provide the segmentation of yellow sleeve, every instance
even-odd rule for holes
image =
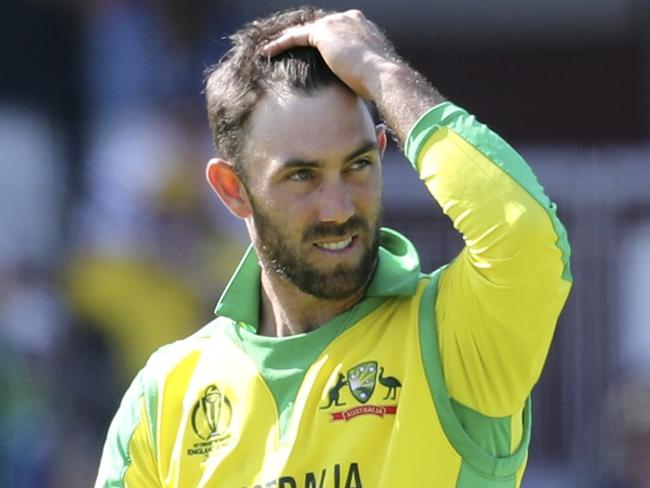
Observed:
[[[136,378],[126,393],[109,429],[102,456],[96,481],[95,488],[159,488],[161,485],[158,478],[154,454],[151,417],[142,383],[142,371]]]
[[[441,362],[449,394],[455,401],[486,416],[505,417],[521,412],[524,402],[540,375],[559,314],[568,295],[572,280],[569,267],[570,252],[565,231],[555,214],[555,209],[524,160],[502,139],[462,109],[446,101],[427,112],[412,129],[406,147],[406,153],[429,190],[463,237],[466,245],[459,256],[442,272],[435,308]]]

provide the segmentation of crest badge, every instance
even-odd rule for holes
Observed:
[[[371,398],[375,388],[377,377],[377,361],[368,361],[357,365],[350,369],[347,374],[348,383],[350,391],[357,401],[364,404]]]

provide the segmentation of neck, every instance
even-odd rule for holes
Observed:
[[[268,336],[281,337],[289,336],[314,330],[355,305],[365,296],[365,288],[351,296],[340,300],[330,300],[318,298],[303,292],[285,279],[263,269],[261,278],[262,282],[262,298],[259,334]]]

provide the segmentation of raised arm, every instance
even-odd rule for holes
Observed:
[[[505,417],[519,412],[542,370],[558,317],[571,287],[569,260],[570,251],[565,231],[557,217],[555,207],[524,160],[500,137],[461,108],[446,102],[430,110],[413,128],[407,141],[406,152],[429,190],[463,236],[466,246],[441,275],[436,304],[438,342],[446,381],[451,397],[464,406],[492,417]]]

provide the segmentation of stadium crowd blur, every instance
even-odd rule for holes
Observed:
[[[107,425],[129,381],[157,347],[190,334],[211,319],[213,307],[248,242],[244,228],[227,214],[204,182],[204,164],[213,152],[203,106],[201,73],[224,53],[228,44],[224,37],[253,16],[290,5],[278,1],[269,6],[215,0],[4,0],[0,9],[0,373],[0,487],[84,487],[92,485]],[[487,51],[457,42],[430,50],[424,42],[409,43],[404,31],[388,26],[389,35],[441,90],[486,120],[527,155],[553,199],[557,199],[573,245],[576,285],[540,386],[536,430],[526,487],[650,488],[650,246],[650,38],[634,26],[650,24],[630,19],[630,36],[605,52],[580,44],[568,55],[557,45],[530,53],[503,45]],[[443,263],[457,251],[455,237],[438,213],[404,217],[408,204],[390,180],[401,170],[386,166],[387,223],[398,227],[436,257],[428,266]],[[561,101],[554,100],[565,86],[547,92],[554,82],[549,70],[577,79]],[[635,16],[648,21],[650,9],[632,1]],[[436,221],[434,234],[420,234],[423,218]],[[604,186],[606,200],[624,202],[615,207],[598,206]],[[385,19],[391,18],[389,2],[377,2],[383,7]],[[345,2],[314,2],[341,9]],[[400,158],[394,147],[387,160]],[[517,100],[537,100],[533,107]]]

